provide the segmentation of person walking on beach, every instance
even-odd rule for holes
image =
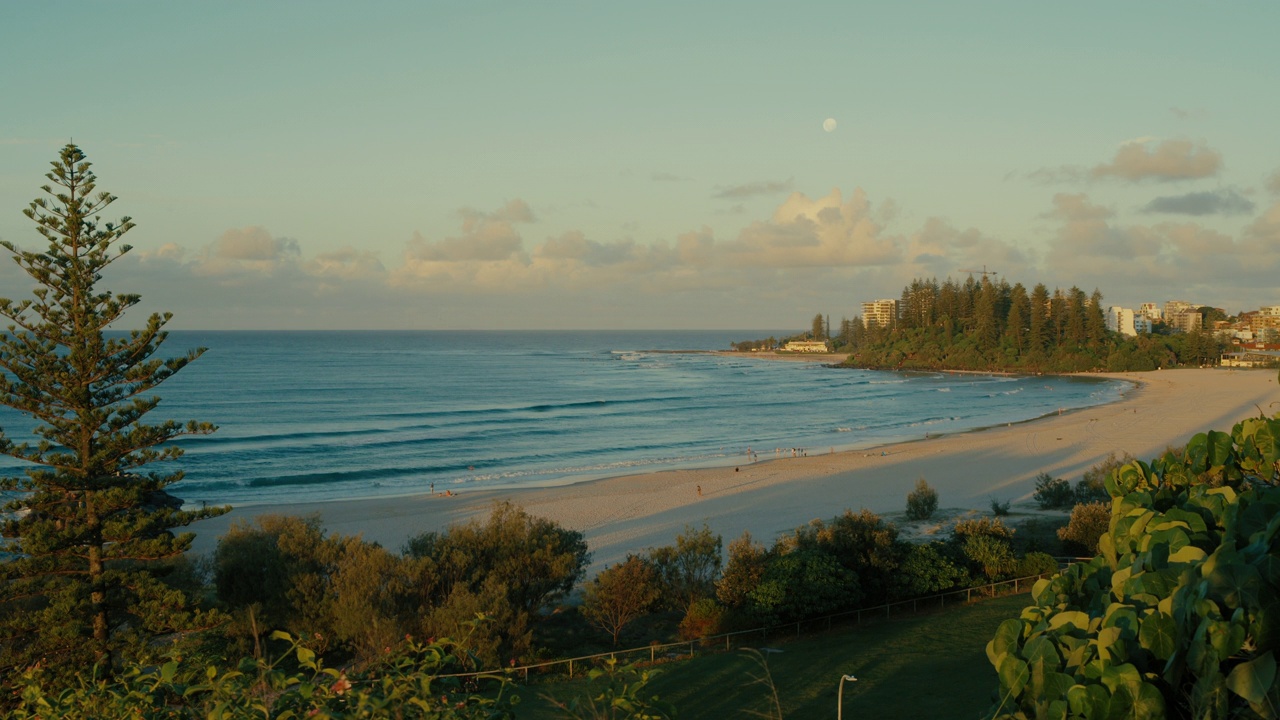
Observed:
[[[696,492],[698,497],[702,497],[702,490],[700,485],[696,485]]]

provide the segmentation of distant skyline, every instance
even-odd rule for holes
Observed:
[[[1280,303],[1280,113],[1274,43],[1280,7],[1271,3],[851,3],[325,2],[304,3],[12,3],[1,5],[0,238],[32,250],[44,244],[23,214],[63,144],[72,140],[87,153],[103,188],[120,197],[104,217],[132,216],[131,253],[109,270],[103,286],[144,296],[124,326],[140,325],[147,311],[172,311],[174,329],[806,328],[815,313],[852,318],[865,300],[897,296],[912,277],[962,278],[985,265],[1012,282],[1102,290],[1108,306],[1181,299],[1237,312]],[[0,259],[0,297],[28,298],[32,283],[5,257]]]

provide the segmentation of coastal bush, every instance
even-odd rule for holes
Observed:
[[[932,516],[938,506],[938,493],[927,482],[922,476],[916,481],[915,489],[907,495],[906,512],[907,518],[914,521],[925,520]]]
[[[583,576],[589,557],[586,543],[581,532],[567,529],[552,521],[531,516],[523,508],[506,501],[495,502],[486,523],[477,521],[450,527],[445,533],[427,532],[410,539],[405,546],[405,555],[426,561],[430,571],[426,591],[438,598],[453,591],[457,583],[461,582],[477,593],[487,578],[495,575],[507,584],[509,602],[530,614],[537,613],[570,591]]]
[[[770,625],[824,615],[847,607],[856,607],[862,598],[857,575],[842,565],[832,555],[817,549],[800,549],[787,552],[771,553],[759,585],[748,593],[750,612],[760,621]]]
[[[436,606],[421,609],[416,633],[429,637],[457,637],[459,645],[467,651],[459,660],[461,670],[469,671],[480,670],[480,666],[495,667],[513,664],[529,654],[533,638],[532,627],[534,616],[507,601],[511,593],[505,580],[493,575],[475,588],[466,583],[456,583],[452,591]]]
[[[755,542],[748,531],[744,531],[743,535],[729,543],[727,550],[728,560],[720,579],[716,584],[716,596],[726,607],[733,608],[743,607],[747,602],[749,593],[759,585],[767,560],[767,550],[760,544]]]
[[[1275,620],[1280,581],[1280,418],[1256,417],[1237,423],[1230,433],[1211,431],[1193,436],[1182,453],[1167,453],[1149,463],[1134,461],[1115,469],[1105,481],[1111,499],[1109,529],[1098,541],[1099,555],[1035,585],[1032,605],[999,626],[986,652],[998,675],[1000,704],[992,713],[996,718],[1045,717],[1214,718],[1275,717],[1280,703],[1276,658],[1280,645]]]
[[[681,534],[677,535],[675,545],[660,547],[649,551],[648,560],[656,572],[661,593],[660,601],[665,607],[684,613],[695,602],[704,598],[714,597],[722,563],[722,537],[714,533],[704,524],[700,530],[687,525]]]
[[[952,561],[941,542],[907,546],[895,582],[894,599],[903,599],[921,596],[944,591],[968,584],[968,574],[964,568]]]
[[[1109,503],[1097,501],[1093,502],[1078,504],[1072,509],[1068,525],[1058,529],[1057,535],[1064,544],[1064,549],[1069,553],[1083,555],[1092,555],[1096,554],[1101,536],[1108,531],[1111,515]]]
[[[980,571],[987,581],[994,582],[1013,572],[1019,563],[1008,541],[991,535],[970,535],[965,538],[962,548],[964,555],[972,567]]]
[[[952,540],[961,544],[970,536],[987,536],[1011,542],[1015,534],[1014,529],[1009,527],[999,518],[981,518],[962,519],[956,522],[951,531]]]
[[[614,646],[618,645],[619,635],[627,625],[650,611],[661,598],[662,594],[658,572],[647,558],[631,555],[622,563],[607,567],[583,587],[581,611],[584,617],[612,636]]]
[[[1009,516],[1011,505],[1011,500],[1007,500],[1002,502],[993,497],[994,498],[990,498],[990,505],[993,515],[997,517]]]
[[[682,640],[695,640],[717,635],[724,631],[725,609],[712,598],[703,598],[692,604],[678,626],[678,637]]]
[[[1036,477],[1036,488],[1034,492],[1034,498],[1041,509],[1063,509],[1071,507],[1075,501],[1075,494],[1069,482],[1061,478],[1055,478],[1046,473],[1042,472]]]
[[[220,540],[214,555],[214,585],[218,598],[234,619],[225,627],[230,635],[248,640],[257,648],[262,636],[273,630],[285,630],[295,635],[313,638],[312,647],[323,652],[338,646],[358,658],[368,660],[409,630],[406,618],[413,596],[413,572],[405,560],[357,537],[326,536],[318,517],[263,515],[250,522],[236,520]]]
[[[816,549],[828,554],[857,576],[863,598],[866,602],[875,603],[887,601],[891,593],[906,544],[899,541],[896,527],[874,513],[864,509],[856,513],[849,510],[827,521],[815,520],[796,529],[791,535],[781,536],[775,544],[778,553],[792,549]]]
[[[1119,467],[1128,464],[1134,460],[1133,456],[1127,453],[1118,459],[1113,451],[1102,461],[1090,467],[1076,484],[1074,495],[1074,504],[1111,501],[1105,486],[1105,478]]]
[[[1041,552],[1029,552],[1018,561],[1014,574],[1018,577],[1029,577],[1044,574],[1053,574],[1059,571],[1058,561],[1048,554]]]

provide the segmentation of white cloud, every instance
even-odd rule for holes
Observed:
[[[1164,181],[1204,178],[1217,175],[1222,166],[1222,156],[1202,143],[1196,144],[1184,139],[1166,140],[1153,146],[1152,139],[1142,138],[1124,144],[1118,149],[1111,162],[1097,165],[1089,172],[1093,178],[1115,177],[1126,180],[1137,181],[1149,179]]]

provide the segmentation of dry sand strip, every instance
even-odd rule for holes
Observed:
[[[938,491],[943,509],[989,511],[991,498],[1028,502],[1040,471],[1075,482],[1085,470],[1114,453],[1149,459],[1207,429],[1226,430],[1243,418],[1280,412],[1280,391],[1274,370],[1182,369],[1105,375],[1138,383],[1120,402],[1022,423],[864,450],[776,459],[760,455],[759,462],[719,468],[671,471],[598,480],[559,487],[465,492],[449,497],[431,495],[237,508],[227,515],[195,524],[197,552],[210,552],[231,521],[266,514],[320,514],[329,533],[359,535],[397,551],[408,537],[486,515],[491,502],[505,498],[524,507],[527,511],[584,532],[593,553],[593,569],[620,561],[628,553],[671,543],[684,526],[707,524],[727,541],[747,530],[764,543],[815,518],[828,519],[848,509],[898,514],[905,509],[905,496],[922,476]]]

